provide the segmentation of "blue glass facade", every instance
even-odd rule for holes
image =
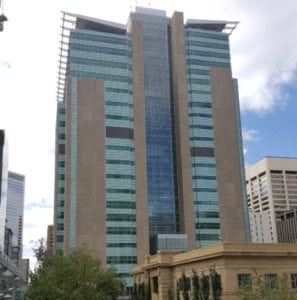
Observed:
[[[157,234],[168,233],[176,233],[176,220],[174,190],[174,163],[173,159],[172,136],[171,110],[169,56],[168,25],[168,20],[166,16],[158,15],[151,15],[140,13],[133,13],[131,19],[141,20],[143,33],[144,83],[145,107],[146,135],[147,153],[148,202],[149,226],[150,236],[152,237]]]
[[[18,254],[13,258],[16,264],[19,265],[21,261],[22,256],[23,238],[23,225],[24,203],[25,181],[25,176],[9,171],[8,174],[8,185],[7,196],[6,219],[6,227],[11,229],[13,234],[12,239],[12,243],[13,247],[19,247]]]

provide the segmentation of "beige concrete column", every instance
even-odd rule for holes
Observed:
[[[158,299],[161,300],[168,300],[169,291],[171,288],[173,294],[174,292],[172,284],[173,283],[172,274],[172,270],[171,266],[170,268],[161,267],[159,268],[158,285],[159,286],[158,293]]]
[[[148,213],[147,179],[146,141],[145,109],[144,86],[144,73],[142,29],[140,21],[133,20],[132,23],[131,33],[132,39],[132,54],[133,76],[133,92],[134,114],[134,134],[135,156],[135,173],[136,195],[136,206],[137,238],[137,256],[138,264],[142,264],[144,261],[145,255],[149,254],[149,236]]]
[[[211,68],[210,73],[213,121],[215,148],[214,148],[217,170],[218,193],[220,209],[221,238],[223,242],[245,242],[246,238],[244,217],[239,157],[236,124],[236,114],[234,106],[234,101],[231,70],[224,68]]]
[[[177,167],[179,207],[179,218],[181,233],[186,233],[188,236],[188,250],[196,248],[194,213],[192,186],[191,152],[190,150],[189,133],[188,109],[187,96],[187,80],[185,58],[185,46],[184,31],[183,14],[180,12],[175,12],[170,22],[171,38],[172,69],[173,91],[175,128],[176,148],[176,161]]]
[[[88,79],[79,78],[77,82],[77,160],[76,213],[76,247],[81,248],[85,247],[93,251],[95,255],[105,262],[106,231],[105,228],[105,125],[104,118],[105,114],[104,109],[104,82],[100,80]]]

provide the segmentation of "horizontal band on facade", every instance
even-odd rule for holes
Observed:
[[[133,140],[134,138],[134,133],[133,129],[128,128],[116,127],[106,127],[106,137],[111,138],[118,138],[129,139]]]
[[[211,157],[214,157],[214,148],[200,147],[194,147],[192,148],[191,149],[191,154],[192,158],[194,156]]]
[[[126,37],[117,37],[103,34],[99,35],[97,32],[96,34],[77,32],[71,32],[71,38],[75,38],[80,40],[93,41],[105,43],[113,45],[117,44],[118,45],[131,45],[131,42],[129,38],[125,36]]]

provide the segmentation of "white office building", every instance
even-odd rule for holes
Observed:
[[[250,214],[251,230],[256,227],[254,220],[260,221],[260,214],[255,217],[254,213],[266,212],[267,216],[261,214],[262,226],[269,218],[270,226],[271,242],[278,242],[276,223],[276,215],[280,213],[297,207],[297,158],[275,157],[266,157],[246,168],[246,185],[248,205],[253,215]]]

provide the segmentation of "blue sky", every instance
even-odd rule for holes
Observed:
[[[252,164],[258,160],[265,156],[297,157],[297,86],[296,80],[291,84],[287,84],[281,87],[282,93],[286,99],[285,103],[275,106],[272,111],[264,112],[264,113],[252,111],[241,111],[241,118],[244,133],[245,163],[248,165]]]
[[[24,255],[32,258],[31,241],[46,236],[47,225],[53,222],[54,163],[56,100],[56,91],[58,50],[61,30],[61,10],[126,24],[129,13],[136,5],[166,10],[169,17],[175,11],[183,11],[185,19],[227,20],[240,22],[230,37],[231,56],[233,76],[238,79],[241,108],[246,164],[251,164],[266,155],[297,156],[297,117],[297,44],[296,40],[297,22],[297,0],[289,0],[284,1],[276,0],[113,0],[105,1],[102,7],[102,1],[94,0],[54,0],[50,1],[30,0],[25,1],[15,0],[4,0],[4,11],[9,20],[4,24],[4,31],[0,33],[0,127],[7,131],[9,150],[9,170],[26,175],[24,229]]]

